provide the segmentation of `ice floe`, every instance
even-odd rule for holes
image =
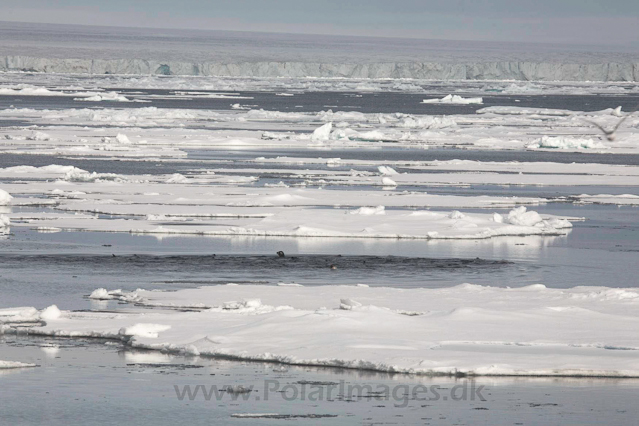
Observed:
[[[29,368],[36,367],[36,365],[35,364],[27,363],[12,361],[4,361],[0,360],[0,370],[16,369],[23,368]]]
[[[483,104],[483,100],[481,97],[471,98],[464,98],[458,95],[452,95],[450,94],[440,99],[425,99],[421,102],[424,104],[457,104],[461,105],[474,104]]]
[[[639,342],[637,338],[639,290],[601,287],[577,287],[569,289],[550,289],[540,285],[517,288],[499,288],[465,284],[454,287],[437,289],[405,289],[359,286],[284,286],[224,285],[169,292],[139,290],[132,292],[97,290],[90,297],[117,300],[156,309],[125,313],[107,312],[62,312],[59,317],[26,328],[13,325],[40,319],[43,312],[26,308],[0,310],[0,321],[5,323],[4,332],[74,337],[102,337],[120,340],[133,347],[205,356],[222,356],[228,358],[421,374],[639,377]],[[189,308],[191,312],[181,312],[174,308]]]
[[[600,142],[596,142],[591,139],[585,139],[562,137],[554,137],[544,136],[527,144],[526,143],[526,148],[531,149],[545,148],[556,149],[607,149],[607,146]]]

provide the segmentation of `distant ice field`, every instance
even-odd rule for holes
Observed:
[[[636,49],[589,46],[566,46],[547,44],[536,44],[377,38],[208,31],[168,30],[75,26],[0,22],[0,70],[101,74],[216,75],[255,77],[316,77],[419,78],[469,80],[511,79],[518,80],[637,81],[639,77],[639,55]]]
[[[508,106],[528,108],[558,108],[574,111],[600,111],[612,106],[622,106],[623,111],[631,111],[639,105],[639,93],[602,95],[598,94],[582,95],[556,94],[542,95],[483,95],[483,105],[421,104],[423,98],[440,96],[421,93],[380,92],[376,93],[340,92],[306,92],[298,93],[293,96],[279,96],[274,92],[241,91],[237,92],[203,91],[202,93],[220,94],[228,93],[230,98],[214,97],[196,97],[176,98],[175,91],[153,89],[115,89],[119,94],[132,99],[144,100],[144,104],[132,102],[102,102],[107,105],[125,109],[147,107],[206,110],[227,110],[238,101],[247,108],[271,111],[296,112],[315,112],[328,110],[351,111],[363,113],[394,113],[440,115],[452,115],[473,114],[479,109],[491,106]],[[0,108],[62,109],[92,107],[80,99],[67,96],[25,96],[16,95],[0,96]],[[423,90],[441,94],[441,88],[431,88],[427,87]]]

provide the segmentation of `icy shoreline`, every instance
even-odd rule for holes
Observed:
[[[448,80],[508,80],[531,81],[639,81],[639,62],[564,63],[520,61],[466,62],[395,62],[347,63],[254,61],[220,62],[190,62],[137,59],[96,59],[50,58],[12,55],[0,56],[0,71],[15,71],[55,73],[105,74],[163,75],[251,77],[289,77],[294,78],[315,77],[370,78],[402,78]]]

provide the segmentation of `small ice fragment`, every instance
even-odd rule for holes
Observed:
[[[312,135],[312,140],[322,141],[323,140],[328,140],[330,136],[330,134],[332,130],[332,122],[329,122],[320,127],[316,129],[315,130]]]
[[[61,312],[56,305],[52,305],[40,312],[40,318],[44,320],[54,320],[60,318],[61,314]]]
[[[362,304],[354,300],[350,299],[341,299],[340,302],[340,309],[345,310],[351,310],[354,308],[363,306],[362,305]]]
[[[388,166],[380,166],[379,165],[378,170],[382,175],[398,175],[399,173],[395,170],[392,168]]]
[[[397,183],[393,180],[392,179],[387,177],[383,177],[381,182],[383,186],[397,186]]]
[[[157,324],[139,323],[132,326],[119,329],[119,335],[132,336],[151,338],[158,338],[159,333],[170,329],[172,326]]]

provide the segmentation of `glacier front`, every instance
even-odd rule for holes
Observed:
[[[14,71],[56,73],[166,75],[252,77],[395,78],[446,80],[601,81],[639,81],[639,54],[636,49],[593,46],[571,46],[525,43],[504,43],[476,41],[429,40],[263,33],[243,33],[219,31],[169,30],[0,22],[0,71]]]

